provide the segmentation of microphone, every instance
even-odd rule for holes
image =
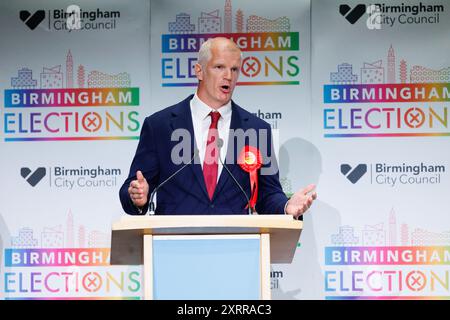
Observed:
[[[247,201],[248,207],[248,214],[251,215],[252,215],[252,209],[250,206],[250,202],[249,198],[242,187],[231,172],[222,160],[220,151],[224,143],[222,139],[220,138],[218,138],[217,145],[219,149],[219,159],[222,165],[226,170],[232,178],[244,195]]]
[[[189,161],[167,178],[155,188],[152,192],[150,197],[149,206],[148,210],[150,215],[154,215],[155,213],[155,204],[153,200],[156,193],[161,187],[169,181],[186,167],[192,163],[199,152],[197,148],[195,150],[192,157]]]

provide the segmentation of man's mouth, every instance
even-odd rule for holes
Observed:
[[[230,91],[230,86],[226,85],[222,85],[221,88],[224,93],[229,93]]]

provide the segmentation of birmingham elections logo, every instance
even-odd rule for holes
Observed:
[[[8,142],[27,141],[49,141],[134,140],[138,139],[137,133],[140,129],[139,114],[140,99],[139,87],[132,86],[132,75],[121,67],[111,66],[111,70],[106,70],[97,66],[89,61],[82,61],[76,53],[68,49],[65,54],[58,54],[54,52],[53,61],[48,60],[52,67],[42,63],[40,68],[33,70],[26,66],[27,61],[17,67],[16,74],[11,74],[10,81],[11,87],[4,90],[4,112],[2,112],[3,122],[4,141]],[[38,65],[40,60],[34,59],[33,64]]]
[[[44,167],[40,167],[33,171],[30,168],[26,167],[22,167],[20,172],[22,177],[33,187],[34,187],[45,177],[46,173],[46,168]]]
[[[354,168],[353,168],[348,164],[341,164],[341,172],[348,180],[354,184],[357,182],[366,174],[367,170],[367,165],[365,164],[359,164]]]
[[[198,86],[194,68],[197,61],[197,54],[203,42],[211,38],[219,36],[226,37],[234,41],[243,52],[245,57],[242,62],[240,80],[237,85],[257,86],[262,85],[300,85],[301,75],[300,66],[301,60],[299,31],[295,30],[295,25],[288,16],[266,17],[257,6],[243,9],[234,7],[231,0],[223,0],[223,11],[210,6],[201,9],[190,6],[184,9],[182,13],[174,12],[167,22],[167,27],[165,33],[161,35],[161,86],[168,87]]]
[[[434,67],[432,61],[426,61],[420,62],[409,57],[402,51],[397,51],[395,43],[376,52],[362,55],[358,63],[344,60],[326,75],[329,80],[323,86],[323,126],[325,138],[353,138],[430,137],[449,136],[448,124],[449,116],[447,108],[450,100],[450,66],[441,66],[439,70]]]
[[[38,10],[33,14],[26,10],[21,10],[19,15],[21,20],[32,30],[34,30],[45,18],[45,11],[43,10]]]
[[[352,8],[348,5],[347,4],[344,4],[340,5],[339,10],[340,13],[349,23],[354,24],[366,13],[366,6],[363,4],[359,4]]]

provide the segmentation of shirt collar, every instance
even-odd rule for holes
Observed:
[[[221,117],[221,119],[226,120],[230,117],[231,117],[231,110],[232,112],[231,104],[231,100],[226,104],[216,110],[212,108],[205,103],[198,97],[197,93],[195,93],[195,94],[191,101],[191,109],[192,115],[195,119],[202,120],[203,120],[208,117],[210,112],[212,111],[216,111],[220,113]]]

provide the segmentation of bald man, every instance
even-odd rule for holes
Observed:
[[[274,152],[272,146],[272,138],[270,125],[242,108],[232,101],[232,95],[238,79],[242,60],[242,53],[234,42],[226,38],[218,37],[204,42],[199,51],[195,72],[198,82],[197,92],[175,105],[162,110],[146,118],[143,125],[137,150],[132,162],[129,175],[120,189],[120,199],[125,212],[134,215],[147,213],[151,195],[158,186],[157,195],[156,214],[166,215],[211,214],[248,214],[248,207],[260,214],[288,214],[297,219],[309,208],[317,196],[314,185],[310,185],[298,191],[288,200],[280,185]],[[242,152],[236,132],[256,133],[257,140],[244,145],[267,151],[261,153],[262,167],[258,169],[253,169],[256,173],[252,176],[245,167],[238,163],[239,156]],[[180,141],[175,138],[181,136],[185,137],[183,156],[184,161],[179,160]],[[260,131],[267,134],[259,135]]]

